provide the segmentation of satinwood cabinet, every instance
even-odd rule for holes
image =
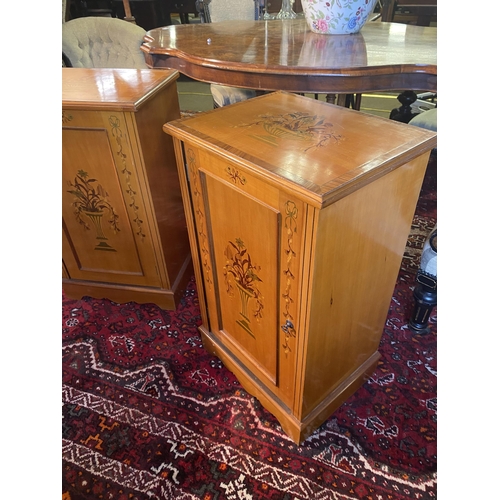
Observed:
[[[77,298],[87,295],[97,298],[105,297],[117,302],[151,302],[167,309],[174,309],[192,272],[189,242],[172,140],[162,130],[163,123],[180,117],[176,82],[179,72],[170,70],[96,69],[62,68],[62,149],[63,287],[67,296]]]
[[[299,444],[337,409],[372,374],[380,357],[378,348],[430,152],[436,144],[436,133],[285,92],[277,92],[192,117],[167,123],[163,129],[174,139],[202,313],[201,332],[205,348],[219,356],[238,378],[242,385],[276,416],[286,433]]]

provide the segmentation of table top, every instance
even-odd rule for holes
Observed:
[[[184,74],[198,80],[261,90],[284,90],[292,92],[353,93],[380,90],[418,90],[437,91],[437,28],[415,26],[395,23],[369,22],[356,35],[323,35],[311,33],[304,19],[278,21],[227,21],[216,23],[168,26],[151,30],[145,36],[142,49],[145,53],[146,61],[150,67],[168,67],[177,69]]]
[[[164,87],[176,81],[179,75],[178,71],[154,71],[147,69],[140,70],[136,69],[76,68],[62,68],[62,109],[86,109],[117,111],[137,111],[143,103]]]

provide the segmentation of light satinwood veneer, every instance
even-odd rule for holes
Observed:
[[[164,131],[173,136],[200,300],[202,323],[200,329],[205,347],[221,359],[233,371],[245,389],[259,399],[297,444],[304,440],[368,379],[379,361],[379,344],[430,152],[436,144],[436,133],[284,92],[277,92],[164,125]]]
[[[175,309],[185,287],[192,274],[192,263],[172,140],[163,133],[162,126],[166,121],[178,119],[180,115],[176,83],[178,72],[173,70],[94,69],[62,68],[62,203],[63,225],[63,289],[68,297],[79,298],[85,295],[121,302],[154,303],[166,309]]]

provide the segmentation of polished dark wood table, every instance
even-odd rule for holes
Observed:
[[[360,93],[411,89],[437,92],[437,28],[371,21],[357,35],[322,35],[311,33],[303,19],[281,21],[227,21],[216,23],[166,26],[148,31],[142,48],[148,65],[153,68],[173,68],[196,80],[267,91],[278,90],[301,93]]]

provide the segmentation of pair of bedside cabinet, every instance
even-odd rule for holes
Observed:
[[[193,274],[189,243],[172,140],[162,132],[162,124],[180,117],[176,80],[179,72],[166,70],[98,69],[62,68],[62,203],[63,289],[69,298],[80,298],[85,295],[121,302],[154,303],[165,309],[175,309],[186,285]]]
[[[277,92],[166,124],[163,131],[173,137],[202,315],[201,334],[205,348],[217,355],[239,380],[243,387],[277,418],[286,433],[298,444],[305,439],[369,378],[380,359],[378,349],[430,152],[436,145],[436,133],[289,93]]]
[[[369,378],[380,358],[378,348],[430,151],[436,146],[436,133],[280,91],[180,120],[175,70],[91,70],[68,68],[63,69],[63,128],[62,137],[63,287],[68,297],[94,296],[118,301],[152,302],[173,310],[194,268],[202,317],[200,330],[204,345],[233,371],[243,386],[274,414],[294,442],[301,443]]]

